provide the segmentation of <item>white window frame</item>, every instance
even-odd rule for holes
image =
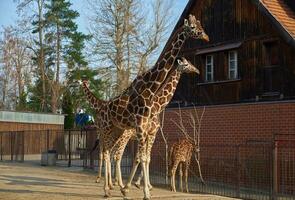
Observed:
[[[206,70],[205,77],[206,82],[213,82],[214,80],[214,56],[212,55],[207,55],[206,58],[206,63],[205,68],[206,66],[205,72]],[[208,72],[208,67],[210,67],[210,72]],[[208,79],[208,76],[210,76],[210,79]]]
[[[233,80],[238,79],[238,52],[236,51],[229,51],[228,54],[228,78],[229,80]],[[233,71],[234,77],[231,77],[231,74]],[[231,58],[231,54],[234,54],[233,59]],[[233,62],[233,66],[232,64]]]

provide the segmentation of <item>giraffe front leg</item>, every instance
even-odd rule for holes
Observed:
[[[101,178],[102,169],[103,159],[103,155],[101,147],[100,149],[99,156],[98,160],[99,158],[98,162],[99,160],[98,173],[96,180],[96,183],[99,183]]]
[[[141,156],[141,165],[143,173],[144,184],[143,187],[144,196],[144,200],[149,200],[150,198],[150,191],[148,187],[148,176],[146,166],[147,168],[146,163],[146,158],[143,154],[143,156]]]
[[[152,190],[153,187],[150,182],[150,175],[149,171],[150,161],[150,156],[148,156],[147,163],[147,171],[148,177],[147,175],[148,180],[148,184],[149,190]]]
[[[117,182],[119,186],[121,189],[124,188],[124,183],[123,185],[121,170],[121,165],[120,167],[122,157],[121,157],[117,160],[116,161],[116,176]]]
[[[139,149],[140,161],[142,169],[143,175],[143,184],[144,200],[149,200],[150,198],[150,191],[148,187],[148,179],[147,162],[147,147],[146,138],[142,137],[146,134],[138,134],[139,142]],[[140,133],[144,133],[143,131]]]
[[[118,164],[118,160],[117,159],[113,159],[115,160],[115,177],[114,184],[115,186],[119,185],[119,177],[118,179],[119,175],[118,173],[119,173],[118,169],[120,169],[120,164]]]
[[[141,181],[143,177],[143,172],[141,169],[141,173],[139,175],[137,181],[133,184],[139,189],[140,189]]]
[[[109,156],[108,164],[109,162],[108,167],[108,182],[110,190],[113,190],[114,188],[112,181],[112,175],[111,170],[112,172],[111,167],[111,161]]]
[[[153,130],[148,137],[147,150],[147,167],[148,181],[148,185],[150,190],[152,190],[153,187],[150,182],[150,173],[149,166],[150,168],[151,155],[152,147],[154,143],[156,135],[156,134],[158,131],[159,127],[157,127],[154,129]]]
[[[129,192],[129,188],[131,187],[131,184],[137,169],[140,162],[139,158],[139,154],[138,151],[134,159],[132,169],[129,177],[127,183],[126,183],[124,188],[122,189],[121,190],[121,191],[124,196]]]
[[[104,151],[104,155],[105,167],[104,169],[105,173],[105,178],[104,176],[105,180],[104,187],[105,197],[109,197],[111,196],[110,191],[109,182],[108,178],[109,180],[109,171],[108,173],[109,167],[109,153],[107,150],[105,153]]]

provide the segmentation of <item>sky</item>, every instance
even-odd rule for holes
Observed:
[[[13,25],[14,23],[17,19],[16,8],[17,4],[13,2],[15,1],[13,0],[0,0],[0,31],[4,25],[5,26]],[[87,0],[71,0],[69,1],[73,4],[72,7],[73,9],[78,11],[80,13],[80,17],[77,19],[78,27],[79,30],[85,33],[87,33],[87,15],[86,17],[87,9]],[[180,16],[180,15],[184,9],[188,1],[189,0],[175,0],[174,7],[174,11],[175,15]],[[141,0],[144,1],[151,1],[149,0]]]

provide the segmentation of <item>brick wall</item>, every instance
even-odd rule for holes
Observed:
[[[271,191],[272,183],[272,156],[273,148],[271,144],[260,141],[273,141],[274,134],[295,134],[295,101],[275,102],[210,106],[206,107],[202,123],[200,144],[201,150],[201,162],[203,174],[206,181],[232,185],[234,188],[238,185],[242,187],[256,187],[266,191]],[[178,108],[170,108],[165,111],[165,117],[163,129],[164,133],[168,136],[169,147],[174,142],[183,137],[180,131],[172,121],[179,122],[179,116],[175,113],[180,112]],[[279,184],[279,191],[283,191],[286,186],[290,187],[295,185],[294,176],[291,182],[285,179],[295,174],[295,167],[285,170],[281,163],[286,167],[294,164],[295,160],[295,156],[279,157],[278,170]],[[156,171],[161,173],[165,173],[165,145],[160,133],[158,133],[152,152],[151,171]],[[191,134],[192,130],[189,125],[189,119],[188,114],[195,111],[193,108],[181,108],[183,122]],[[191,165],[190,173],[197,174],[196,163],[193,161]],[[196,107],[200,116],[203,107]],[[294,152],[294,149],[289,146],[287,152]],[[286,136],[280,136],[283,140]],[[294,193],[293,188],[290,193]]]
[[[293,102],[279,102],[244,104],[223,105],[217,106],[207,106],[205,112],[202,123],[201,132],[201,145],[210,145],[214,144],[223,145],[234,145],[244,143],[248,140],[271,140],[274,134],[295,134],[295,101]],[[180,112],[178,108],[170,109],[165,110],[165,119],[163,129],[165,133],[169,134],[169,139],[172,141],[182,136],[181,133],[171,119],[179,122],[179,118],[174,112]],[[186,115],[190,112],[194,112],[194,109],[190,108],[181,108],[183,120],[189,129],[188,122],[190,118]],[[203,107],[199,107],[197,108],[199,115],[201,114]],[[160,134],[158,134],[156,142],[161,142]]]

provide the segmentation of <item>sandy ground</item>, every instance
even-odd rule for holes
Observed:
[[[80,168],[50,167],[42,167],[36,164],[20,163],[6,163],[0,162],[0,200],[39,200],[43,199],[54,200],[91,200],[104,199],[103,187],[103,183],[94,183],[95,176],[94,172],[85,171]],[[229,200],[230,198],[208,195],[199,195],[180,193],[173,193],[168,190],[155,188],[151,191],[152,199],[166,199],[191,200],[195,199],[202,200]],[[142,199],[143,195],[142,190],[132,188],[129,194],[130,199]],[[118,187],[117,187],[112,191],[112,198],[107,198],[111,200],[123,199]]]

